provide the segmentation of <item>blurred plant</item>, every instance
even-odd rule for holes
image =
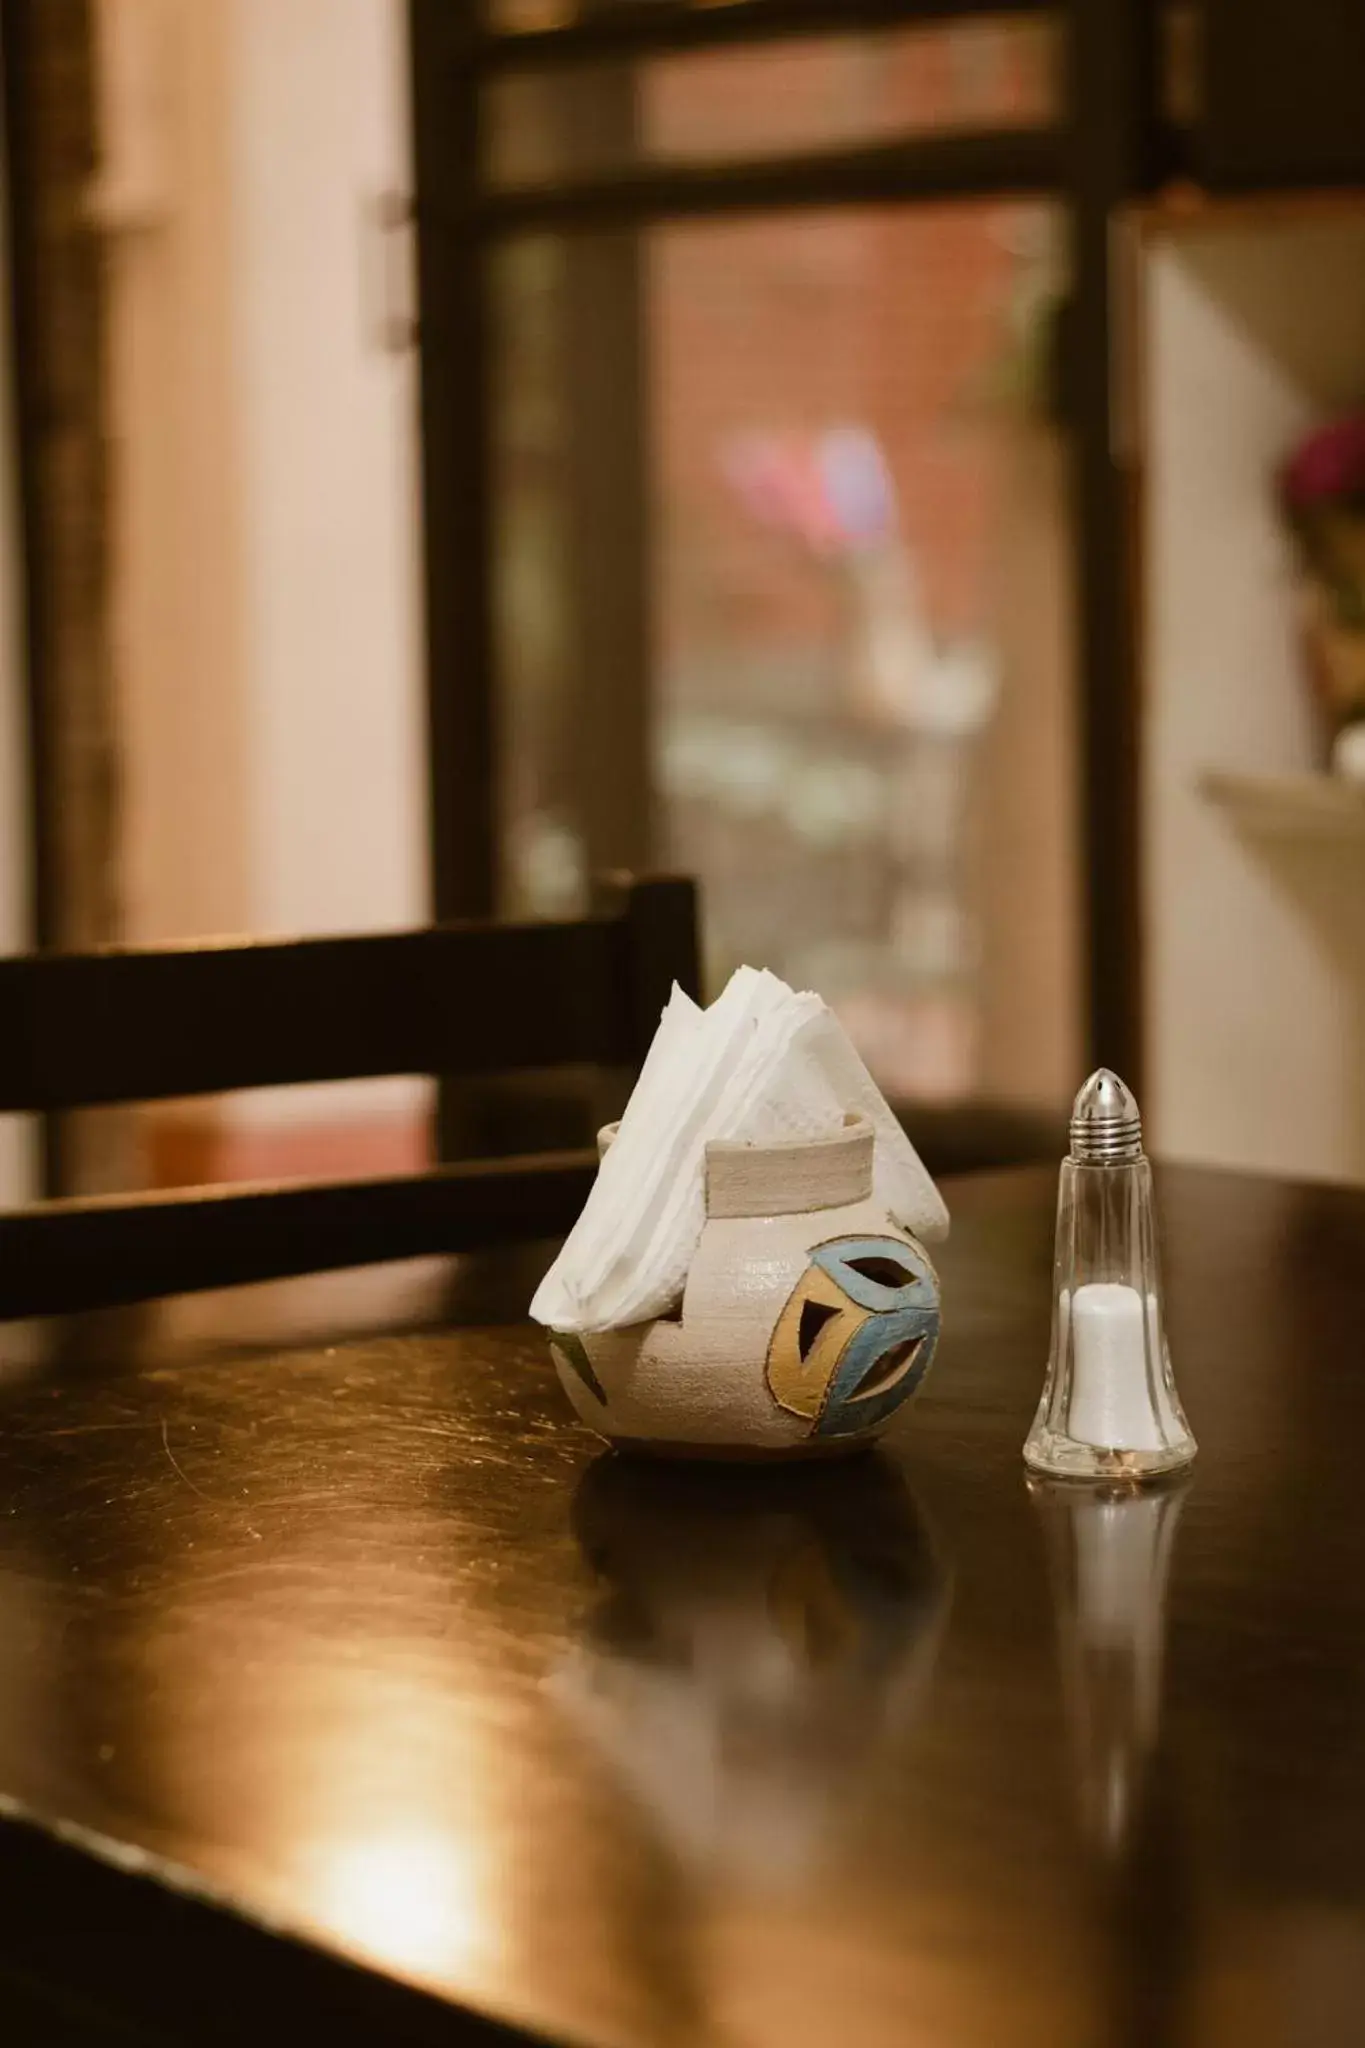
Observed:
[[[1358,730],[1365,725],[1365,415],[1353,414],[1317,428],[1291,452],[1280,468],[1277,481],[1280,509],[1297,547],[1301,571],[1301,603],[1306,648],[1315,691],[1326,716],[1334,768],[1357,779],[1365,772]]]
[[[989,410],[1036,422],[1054,422],[1058,413],[1063,316],[1068,290],[1066,252],[1059,219],[1051,207],[1001,209],[996,236],[1014,260],[1000,343],[971,395]]]

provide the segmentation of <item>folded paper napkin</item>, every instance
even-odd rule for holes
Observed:
[[[919,1238],[930,1241],[947,1235],[948,1213],[932,1180],[839,1022],[816,994],[795,992],[770,972],[740,967],[718,999],[704,1011],[675,985],[633,1093],[583,1212],[531,1303],[531,1315],[547,1327],[568,1332],[598,1331],[643,1321],[676,1309],[704,1225],[704,1146],[715,1139],[764,1143],[832,1135],[851,1111],[861,1112],[875,1126],[874,1185],[892,1218]]]

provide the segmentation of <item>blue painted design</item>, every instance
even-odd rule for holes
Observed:
[[[939,1333],[938,1311],[917,1307],[871,1314],[845,1346],[829,1388],[815,1433],[822,1435],[851,1434],[875,1427],[915,1392],[931,1365]],[[868,1380],[875,1382],[891,1354],[906,1344],[916,1342],[920,1347],[906,1369],[880,1392],[859,1395]]]
[[[884,1237],[838,1239],[814,1248],[811,1259],[829,1275],[852,1302],[876,1312],[911,1306],[937,1307],[937,1288],[915,1257],[911,1247],[899,1239]],[[857,1271],[855,1260],[889,1260],[913,1276],[908,1284],[896,1287]]]
[[[937,1282],[915,1248],[894,1237],[840,1238],[813,1249],[812,1261],[863,1314],[838,1356],[817,1421],[815,1434],[829,1436],[859,1433],[873,1429],[917,1390],[932,1362],[941,1326]],[[890,1261],[910,1278],[898,1285],[859,1271],[855,1261]],[[910,1343],[919,1347],[907,1363],[891,1356]],[[870,1381],[874,1387],[889,1367],[894,1375],[880,1391],[864,1392]]]

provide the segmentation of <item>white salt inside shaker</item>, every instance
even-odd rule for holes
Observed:
[[[1161,1432],[1148,1384],[1148,1352],[1143,1299],[1135,1288],[1116,1282],[1089,1282],[1078,1289],[1070,1308],[1073,1355],[1072,1390],[1067,1419],[1071,1437],[1101,1448],[1162,1449]]]

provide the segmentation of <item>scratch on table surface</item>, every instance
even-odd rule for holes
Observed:
[[[163,1416],[161,1423],[161,1432],[164,1450],[173,1469],[190,1490],[200,1498],[210,1504],[214,1504],[211,1496],[207,1493],[190,1478],[178,1461],[171,1447],[169,1436],[168,1419]]]
[[[107,1420],[67,1426],[47,1433],[52,1440],[118,1431],[136,1431],[145,1429],[151,1425],[146,1418],[137,1417],[125,1420]]]

